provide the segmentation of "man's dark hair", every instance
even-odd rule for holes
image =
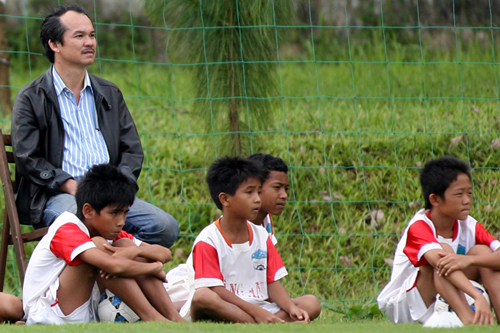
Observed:
[[[268,173],[268,178],[270,172],[273,171],[288,173],[288,167],[284,160],[278,157],[275,157],[269,154],[256,153],[248,157],[248,159],[259,162],[262,166]]]
[[[45,51],[45,55],[51,63],[54,63],[54,51],[50,47],[48,43],[50,41],[54,42],[54,43],[58,42],[63,46],[63,35],[67,28],[61,23],[60,18],[62,15],[69,11],[74,11],[85,15],[90,18],[86,12],[81,6],[72,4],[74,5],[63,5],[53,9],[46,15],[41,25],[40,32],[40,39]]]
[[[264,182],[267,177],[267,173],[258,162],[257,162],[239,157],[225,157],[216,160],[209,168],[206,178],[210,194],[217,207],[222,210],[222,205],[219,199],[219,194],[223,192],[229,195],[234,195],[241,184],[250,178],[256,178]]]
[[[114,166],[107,164],[100,164],[92,167],[85,175],[83,179],[79,182],[75,196],[77,205],[77,216],[80,220],[84,221],[83,210],[84,203],[88,203],[99,214],[102,209],[111,205],[115,205],[119,208],[123,208],[132,205],[135,199],[136,187],[135,183]]]
[[[463,161],[457,158],[448,156],[444,156],[430,161],[426,163],[420,174],[420,182],[421,184],[425,202],[425,208],[428,209],[432,208],[429,198],[430,194],[434,194],[444,199],[444,193],[453,181],[457,180],[458,174],[464,174],[471,178],[470,169],[468,165]]]

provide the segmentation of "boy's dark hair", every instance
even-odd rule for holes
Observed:
[[[265,170],[269,172],[274,171],[288,173],[288,167],[286,163],[281,158],[272,156],[273,155],[267,154],[257,153],[248,157],[248,159],[259,162]]]
[[[463,161],[457,158],[449,156],[445,156],[430,161],[426,163],[420,174],[420,182],[421,184],[425,202],[425,209],[431,209],[432,207],[429,198],[430,194],[435,194],[444,199],[444,193],[451,183],[456,180],[459,174],[464,174],[471,178],[470,169],[468,165]]]
[[[94,165],[86,174],[84,178],[79,182],[75,196],[77,205],[77,217],[83,221],[83,207],[86,202],[99,214],[102,209],[110,205],[116,205],[120,208],[132,205],[135,199],[136,187],[135,183],[114,166],[107,164]]]
[[[67,28],[61,23],[60,18],[62,15],[69,11],[74,11],[85,15],[90,18],[85,10],[79,5],[71,4],[73,5],[63,5],[53,9],[46,15],[41,25],[40,32],[40,39],[45,51],[45,55],[51,63],[54,63],[54,51],[50,47],[48,43],[50,41],[54,42],[54,43],[58,42],[63,46],[63,35]]]
[[[217,207],[222,210],[222,205],[219,199],[219,194],[223,192],[229,195],[234,195],[241,184],[249,178],[257,178],[264,182],[267,177],[268,172],[263,169],[260,163],[239,157],[223,157],[212,163],[207,173],[206,180],[209,188],[210,194]]]

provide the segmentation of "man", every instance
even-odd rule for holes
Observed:
[[[142,167],[143,153],[138,133],[120,90],[112,83],[88,73],[86,67],[94,62],[97,43],[93,24],[83,8],[76,5],[65,5],[56,8],[46,16],[41,26],[40,38],[47,57],[53,65],[47,72],[23,88],[18,94],[14,104],[12,120],[12,143],[16,160],[17,204],[21,221],[26,224],[33,224],[36,228],[48,226],[64,211],[76,212],[75,194],[79,179],[95,164],[109,163],[114,165],[136,183]],[[144,241],[169,247],[176,241],[179,231],[178,223],[173,217],[155,206],[136,198],[128,214],[124,230]]]

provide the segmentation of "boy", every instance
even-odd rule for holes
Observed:
[[[500,242],[488,233],[481,224],[469,216],[472,199],[472,189],[470,177],[470,170],[466,163],[453,157],[444,157],[429,161],[421,171],[420,180],[425,201],[425,209],[419,210],[410,221],[399,242],[396,249],[391,280],[382,291],[377,299],[380,309],[386,312],[390,320],[396,323],[411,323],[416,322],[425,323],[433,312],[436,293],[440,294],[455,312],[464,324],[493,324],[493,316],[485,297],[468,281],[480,279],[489,292],[499,280],[498,272],[487,269],[477,269],[457,270],[446,276],[438,274],[436,267],[439,260],[444,253],[473,254],[496,251],[500,246]],[[500,313],[498,293],[494,293],[491,298],[496,313]],[[465,292],[475,300],[475,313],[468,305],[463,294]]]
[[[288,168],[285,162],[280,158],[267,154],[259,154],[252,154],[248,159],[261,163],[261,167],[269,173],[262,186],[260,195],[261,201],[261,206],[256,218],[250,221],[257,225],[263,226],[269,234],[274,245],[278,244],[274,234],[273,223],[271,214],[276,215],[281,215],[287,200],[288,180]],[[165,287],[178,310],[184,305],[190,294],[188,271],[186,264],[181,264],[167,272],[167,281]]]
[[[272,215],[280,215],[283,211],[285,205],[287,201],[287,193],[289,185],[288,176],[288,168],[285,162],[280,158],[267,154],[252,154],[248,159],[259,162],[268,173],[268,175],[262,186],[260,197],[261,197],[261,207],[257,216],[252,222],[257,225],[262,225],[268,232],[274,245],[277,245],[277,240],[274,234]]]
[[[267,175],[256,162],[238,157],[232,158],[227,157],[215,161],[210,167],[206,178],[212,199],[223,213],[222,217],[202,230],[195,240],[192,252],[187,263],[190,279],[194,280],[194,288],[189,299],[181,310],[181,315],[190,316],[194,320],[208,320],[256,323],[296,321],[308,323],[319,315],[321,308],[316,297],[309,295],[291,299],[279,280],[288,273],[266,230],[248,221],[256,218],[261,206],[259,194],[263,181]]]
[[[66,212],[56,219],[35,249],[29,262],[24,283],[23,304],[27,324],[47,324],[86,323],[96,320],[96,308],[100,293],[106,288],[113,292],[135,311],[143,321],[155,321],[182,320],[174,308],[162,284],[165,277],[162,264],[172,258],[168,249],[159,245],[148,245],[122,230],[129,208],[135,200],[135,184],[115,167],[108,164],[93,166],[79,184],[76,194],[77,215]]]

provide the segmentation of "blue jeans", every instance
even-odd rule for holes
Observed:
[[[128,213],[125,225],[123,229],[132,234],[137,238],[151,244],[158,244],[169,248],[176,241],[179,234],[179,228],[177,220],[169,214],[159,208],[136,197]],[[66,193],[51,197],[46,204],[41,223],[35,227],[49,226],[60,214],[66,211],[76,214],[77,209],[75,197]]]

